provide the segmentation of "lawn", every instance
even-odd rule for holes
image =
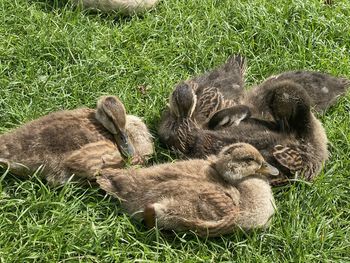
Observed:
[[[350,1],[338,0],[331,6],[325,6],[321,0],[234,1],[230,0],[164,0],[153,10],[141,16],[123,17],[82,12],[59,0],[54,1],[34,0],[0,0],[0,133],[5,132],[37,117],[56,110],[86,106],[93,107],[101,94],[116,94],[124,101],[128,112],[143,117],[156,138],[156,127],[161,110],[165,107],[169,93],[177,82],[205,71],[225,61],[230,54],[241,53],[249,59],[246,77],[247,87],[257,84],[272,74],[295,69],[319,70],[350,78]],[[350,113],[350,93],[321,117],[329,139],[330,159],[313,185],[301,182],[274,190],[278,210],[269,229],[246,233],[242,231],[219,238],[201,239],[190,233],[174,235],[146,229],[123,213],[115,200],[96,188],[85,189],[72,183],[60,188],[51,188],[33,175],[32,180],[20,180],[0,171],[0,262],[122,262],[126,261],[211,262],[350,262]],[[158,163],[172,160],[176,157],[160,146],[157,140],[156,154],[149,163]],[[140,92],[145,86],[147,92]]]

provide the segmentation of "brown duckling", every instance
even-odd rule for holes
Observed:
[[[229,139],[223,143],[219,140],[213,144],[218,146],[211,146],[212,141],[211,140],[210,135],[217,136],[213,132],[203,129],[198,123],[194,116],[194,111],[197,106],[197,97],[191,84],[183,83],[175,87],[175,89],[169,98],[169,108],[163,113],[159,128],[158,129],[158,133],[162,142],[174,150],[191,157],[202,158],[217,152],[219,148],[229,144],[233,140]],[[237,124],[246,118],[250,116],[249,108],[245,106],[237,105],[216,112],[208,121],[209,127],[223,127],[233,123]],[[202,135],[209,141],[203,145],[204,149],[196,149],[196,144],[197,137]],[[210,149],[212,147],[218,147],[215,151]],[[194,150],[199,152],[192,152],[192,146]]]
[[[0,136],[0,165],[7,167],[16,176],[27,176],[42,166],[41,174],[51,184],[62,184],[68,181],[72,174],[93,181],[96,172],[103,167],[124,167],[125,158],[131,157],[134,163],[139,163],[153,153],[153,144],[151,136],[146,126],[139,117],[127,115],[123,104],[116,96],[104,96],[99,99],[96,109],[82,108],[73,110],[54,112],[26,124],[14,130]]]
[[[158,130],[161,140],[176,151],[178,150],[183,154],[186,149],[186,138],[187,134],[193,127],[200,128],[216,128],[229,125],[233,123],[238,124],[244,117],[249,115],[249,109],[246,107],[243,111],[238,113],[235,108],[229,115],[226,109],[232,105],[241,98],[244,84],[243,77],[245,69],[245,61],[243,57],[239,55],[234,55],[229,58],[225,64],[209,72],[181,83],[176,86],[170,97],[168,108],[163,112]],[[223,118],[223,113],[227,118]],[[213,119],[210,124],[209,119]]]
[[[293,82],[281,81],[267,88],[260,101],[266,101],[266,108],[272,119],[261,119],[244,114],[242,115],[240,110],[236,111],[236,115],[230,114],[242,121],[237,125],[229,126],[215,130],[206,130],[199,128],[191,118],[183,117],[180,125],[178,120],[174,122],[170,119],[161,123],[159,134],[162,142],[189,157],[204,158],[212,154],[217,154],[224,147],[235,142],[245,142],[251,144],[259,150],[266,160],[276,166],[282,175],[277,179],[271,177],[271,182],[275,184],[285,182],[289,177],[302,176],[310,181],[320,170],[323,163],[327,158],[327,139],[323,127],[311,112],[310,100],[305,90],[299,85]],[[172,104],[173,107],[183,108],[183,104]],[[220,116],[213,122],[220,123]],[[168,130],[171,125],[171,131]],[[225,116],[222,116],[223,121]]]
[[[162,164],[147,168],[131,168],[126,170],[116,169],[103,169],[97,181],[101,188],[112,195],[120,199],[122,205],[128,213],[139,219],[144,219],[147,226],[152,227],[156,225],[162,229],[181,231],[194,230],[201,236],[216,236],[229,233],[238,228],[249,229],[266,227],[269,223],[271,217],[274,213],[274,199],[268,182],[265,176],[269,174],[278,175],[278,170],[267,163],[256,149],[249,144],[237,143],[223,149],[218,156],[212,156],[206,160],[196,159],[166,164]]]

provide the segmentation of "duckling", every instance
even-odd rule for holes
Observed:
[[[305,90],[298,84],[288,81],[281,81],[267,87],[260,100],[265,103],[267,114],[272,118],[260,118],[260,115],[254,116],[254,110],[249,108],[249,115],[242,114],[233,115],[242,120],[238,125],[233,125],[214,130],[206,130],[195,125],[195,121],[188,118],[183,118],[182,125],[178,125],[178,120],[169,118],[162,121],[158,132],[162,142],[171,147],[181,152],[187,157],[204,158],[212,154],[217,154],[224,147],[232,143],[243,142],[251,144],[259,150],[266,160],[276,166],[280,172],[280,178],[271,178],[271,183],[276,184],[288,182],[289,178],[294,178],[300,176],[310,181],[320,170],[324,161],[328,159],[327,140],[325,132],[321,124],[311,112],[310,98]],[[213,122],[214,124],[225,120],[225,116],[213,115],[217,117]],[[181,108],[183,104],[179,103],[171,106]],[[171,132],[167,129],[170,125],[172,128]]]
[[[26,124],[14,130],[0,136],[0,165],[6,167],[16,176],[26,176],[42,166],[41,174],[50,184],[57,185],[67,182],[73,174],[78,178],[94,181],[96,172],[103,167],[123,167],[125,163],[125,158],[131,157],[134,163],[142,163],[146,157],[153,153],[153,145],[152,138],[146,126],[139,117],[127,115],[123,104],[116,96],[103,96],[98,100],[97,109],[82,108],[73,110],[54,112]]]
[[[162,120],[158,129],[158,133],[162,142],[168,145],[174,149],[172,150],[179,151],[180,153],[184,153],[188,147],[187,140],[187,133],[193,129],[197,129],[199,128],[196,122],[192,120],[192,115],[194,110],[196,106],[196,96],[193,89],[188,85],[186,83],[182,83],[182,85],[178,85],[173,92],[170,97],[169,102],[169,108],[165,111],[163,113],[161,118]]]
[[[254,101],[256,109],[260,110],[260,117],[267,119],[271,118],[276,125],[280,134],[289,139],[284,143],[274,145],[273,155],[280,164],[295,174],[303,175],[305,179],[311,180],[315,175],[319,173],[323,163],[328,159],[327,138],[325,131],[321,123],[311,111],[312,100],[304,87],[291,80],[279,80],[281,81],[266,82],[260,89],[259,98],[255,97]]]
[[[202,129],[193,115],[196,107],[198,106],[197,101],[197,97],[191,84],[183,82],[177,86],[171,95],[169,101],[169,106],[168,110],[164,111],[158,129],[158,134],[162,142],[172,148],[173,150],[188,156],[200,158],[213,153],[210,146],[208,144],[212,143],[210,136],[211,131]],[[208,122],[209,127],[226,126],[232,123],[238,123],[251,115],[248,107],[242,107],[239,105],[226,108],[215,113]],[[197,137],[202,135],[209,141],[202,145],[204,149],[197,149],[195,145],[197,140]],[[228,139],[225,143],[218,141],[214,143],[218,148],[231,143],[232,140]],[[193,153],[193,151],[198,151],[197,153]]]
[[[137,13],[145,11],[151,8],[156,5],[159,0],[73,0],[73,3],[77,5],[81,5],[83,8],[90,9],[98,10],[103,12],[107,12],[118,11],[126,13],[126,14]]]
[[[193,117],[199,126],[203,128],[207,128],[208,120],[216,112],[238,103],[243,94],[244,78],[246,63],[245,59],[240,55],[232,55],[224,64],[204,74],[191,79],[186,82],[195,92],[197,98],[196,105],[193,115]]]
[[[102,189],[119,199],[127,212],[140,220],[144,219],[147,226],[152,227],[156,225],[161,229],[180,231],[194,230],[201,236],[216,236],[230,233],[236,229],[241,228],[246,230],[267,227],[275,210],[273,194],[266,178],[267,174],[278,175],[278,170],[266,162],[259,152],[253,146],[243,143],[237,143],[224,148],[217,156],[211,156],[206,159],[196,159],[166,164],[162,164],[147,168],[121,170],[108,168],[102,170],[97,182]]]

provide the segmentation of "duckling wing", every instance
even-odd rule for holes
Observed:
[[[197,100],[195,110],[193,114],[193,117],[200,126],[206,127],[208,118],[210,118],[215,112],[231,106],[238,102],[242,95],[244,82],[243,77],[245,66],[245,59],[239,55],[234,55],[229,58],[227,62],[217,68],[202,75],[196,77],[188,81],[195,93]]]
[[[350,80],[345,78],[336,77],[329,74],[319,72],[307,71],[292,71],[288,72],[285,72],[279,75],[269,78],[264,83],[285,80],[290,80],[295,82],[302,86],[305,89],[312,100],[312,105],[317,112],[322,112],[326,110],[331,106],[335,104],[338,98],[345,93],[350,86]]]
[[[101,169],[109,167],[110,168],[120,168],[124,166],[124,161],[119,151],[115,145],[110,141],[97,141],[99,142],[90,143],[85,145],[78,150],[71,152],[63,161],[64,166],[70,171],[70,174],[74,174],[77,176],[86,178],[91,179],[95,179],[96,175]]]
[[[196,90],[197,100],[196,104],[195,109],[192,115],[193,117],[200,126],[205,126],[207,121],[214,113],[223,109],[231,105],[230,101],[224,99],[222,94],[217,87],[209,86],[207,87],[201,87]]]
[[[227,191],[220,189],[216,189],[216,187],[212,187],[207,189],[206,189],[199,194],[199,198],[200,202],[198,204],[198,210],[200,214],[198,218],[210,220],[218,220],[224,217],[228,214],[234,211],[239,211],[239,191]]]
[[[173,219],[168,219],[176,221],[180,229],[187,230],[192,230],[201,236],[218,236],[232,232],[236,224],[240,212],[239,203],[239,191],[223,191],[213,187],[210,189],[206,189],[198,196],[199,200],[197,204],[197,216],[190,218],[185,214],[173,213],[174,217]]]
[[[291,173],[295,174],[295,176],[302,176],[308,180],[312,180],[317,174],[321,170],[322,163],[317,156],[317,153],[313,152],[306,148],[301,146],[293,145],[284,146],[280,145],[276,145],[274,148],[273,155],[280,164],[285,167],[289,169]]]

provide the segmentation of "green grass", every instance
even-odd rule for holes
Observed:
[[[350,1],[338,0],[334,6],[324,6],[321,0],[232,1],[228,0],[163,0],[153,11],[142,16],[122,17],[81,12],[60,1],[28,0],[1,0],[0,8],[0,132],[5,132],[25,122],[55,110],[76,108],[82,105],[93,107],[101,94],[116,94],[121,97],[130,113],[142,116],[154,133],[159,116],[175,83],[220,64],[232,53],[240,53],[248,57],[247,84],[252,86],[272,74],[294,69],[319,70],[350,77]],[[147,230],[123,213],[116,201],[95,188],[85,189],[73,184],[57,189],[49,187],[37,179],[22,181],[4,173],[0,180],[0,262],[119,262],[128,261],[217,262],[223,261],[250,262],[350,262],[350,163],[349,159],[350,131],[350,96],[348,95],[321,118],[325,126],[330,142],[330,159],[321,175],[312,185],[301,183],[275,190],[277,212],[270,229],[248,233],[238,232],[221,238],[201,239],[192,234],[171,235]],[[170,161],[169,152],[158,146],[153,162]],[[141,94],[138,88],[142,85],[147,86],[147,94]]]

